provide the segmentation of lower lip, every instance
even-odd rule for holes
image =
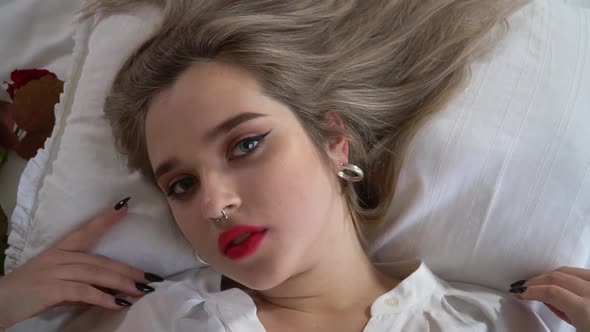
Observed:
[[[265,231],[252,234],[250,237],[243,242],[237,245],[233,245],[228,248],[225,252],[225,256],[233,260],[237,260],[245,258],[255,253],[259,247],[266,235],[266,229]]]

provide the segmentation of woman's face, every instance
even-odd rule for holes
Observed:
[[[182,74],[173,86],[156,97],[151,104],[146,120],[146,135],[149,157],[160,188],[166,195],[176,222],[185,236],[202,257],[223,274],[253,289],[262,290],[269,289],[327,259],[340,237],[346,210],[336,174],[338,162],[347,162],[348,145],[343,138],[327,142],[325,146],[331,161],[330,166],[326,164],[295,116],[285,105],[265,95],[252,75],[246,71],[231,65],[213,62],[194,66]],[[226,229],[219,229],[210,218],[222,217],[221,209],[226,211],[232,226],[245,224],[263,227],[266,231],[260,235],[257,249],[245,257],[238,258],[219,247],[218,238]]]

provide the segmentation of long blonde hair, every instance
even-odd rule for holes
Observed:
[[[267,95],[287,105],[295,114],[319,150],[327,138],[343,134],[349,138],[351,163],[356,164],[366,172],[365,180],[354,185],[343,184],[346,199],[358,230],[359,222],[372,223],[382,219],[391,201],[406,146],[426,117],[441,108],[469,79],[469,64],[489,46],[494,26],[505,27],[506,17],[528,1],[523,0],[209,0],[99,0],[90,3],[85,10],[86,15],[131,10],[141,3],[150,3],[163,8],[164,18],[161,28],[128,59],[118,73],[105,104],[105,113],[112,126],[119,149],[128,156],[129,167],[140,170],[149,178],[153,178],[146,147],[144,121],[152,98],[173,84],[180,74],[192,65],[212,61],[225,61],[245,68],[255,75]],[[327,112],[336,112],[345,124],[345,131],[325,126],[323,119]]]

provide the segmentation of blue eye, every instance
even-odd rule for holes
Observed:
[[[246,138],[238,142],[234,147],[232,157],[236,157],[238,158],[248,154],[256,149],[259,145],[264,139],[271,131],[268,131],[267,133],[260,135]]]
[[[256,149],[262,143],[265,138],[271,131],[271,130],[266,133],[261,135],[246,138],[240,141],[234,146],[232,158],[239,158],[244,156],[250,153]],[[172,197],[181,196],[185,194],[192,189],[195,185],[197,180],[194,176],[187,176],[176,181],[171,184],[168,188],[167,192],[167,196]]]
[[[195,183],[195,178],[193,177],[186,177],[174,182],[170,185],[170,186],[168,190],[167,196],[173,196],[182,195],[189,191],[194,185]]]

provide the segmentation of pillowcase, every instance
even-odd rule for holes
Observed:
[[[473,74],[469,87],[444,110],[433,116],[420,131],[410,146],[387,221],[368,233],[371,245],[369,253],[374,261],[384,262],[419,256],[440,276],[451,281],[468,282],[505,290],[510,283],[562,265],[590,266],[590,150],[586,146],[590,136],[584,129],[590,121],[590,81],[588,13],[544,1],[538,1],[511,16],[509,34],[493,52],[473,65]],[[191,248],[174,225],[162,196],[137,173],[127,173],[123,158],[117,157],[108,125],[102,115],[103,100],[122,62],[156,29],[159,19],[158,10],[147,8],[141,11],[88,20],[77,28],[74,67],[59,109],[61,116],[47,147],[29,166],[43,170],[38,186],[30,185],[26,194],[19,191],[19,204],[11,222],[16,226],[8,239],[11,245],[7,270],[20,265],[101,209],[128,195],[132,196],[128,216],[103,237],[92,251],[165,276],[198,266]],[[552,330],[564,332],[568,328],[538,303],[533,309],[539,311]],[[28,166],[21,184],[27,182]]]

